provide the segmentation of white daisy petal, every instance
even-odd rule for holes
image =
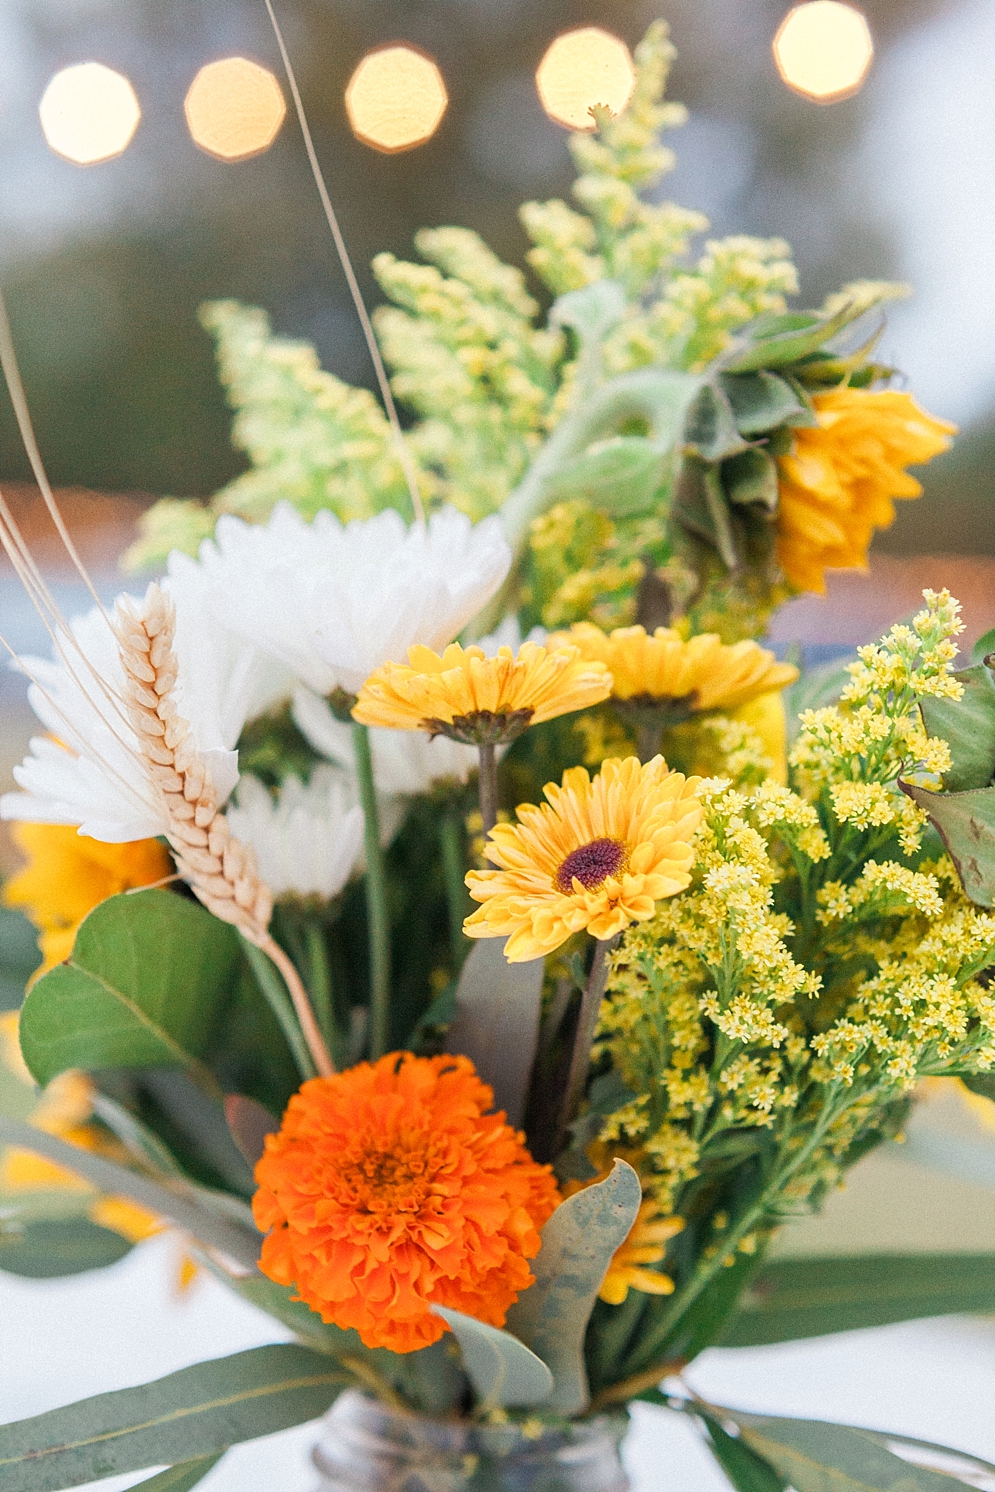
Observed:
[[[229,807],[226,815],[233,834],[256,851],[260,873],[275,896],[294,894],[331,900],[340,892],[356,866],[363,843],[363,815],[346,774],[330,766],[318,766],[306,786],[294,777],[287,777],[275,798],[258,779],[246,774],[239,783],[238,802]]]

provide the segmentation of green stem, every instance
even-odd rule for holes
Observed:
[[[364,815],[364,839],[366,859],[366,892],[370,962],[370,1030],[369,1051],[371,1059],[376,1060],[386,1053],[389,1045],[391,977],[390,940],[385,862],[380,840],[378,812],[368,728],[354,721],[353,735],[361,804]]]
[[[497,785],[495,747],[491,745],[479,745],[479,800],[484,832],[485,837],[494,826],[497,820]]]
[[[243,939],[243,947],[261,992],[278,1022],[290,1048],[302,1079],[307,1080],[317,1075],[317,1068],[312,1059],[286,990],[272,963],[262,950]]]
[[[337,1045],[337,1034],[333,1011],[331,975],[326,944],[322,927],[317,923],[309,920],[306,926],[306,939],[309,973],[309,991],[316,1018],[327,1043],[333,1047]]]
[[[443,814],[440,824],[440,837],[447,905],[451,954],[454,972],[458,974],[463,964],[469,941],[463,935],[463,921],[469,910],[469,900],[464,881],[465,863],[462,826],[459,817],[451,810]]]
[[[591,1051],[608,975],[607,954],[617,944],[619,934],[609,940],[596,940],[593,960],[582,997],[569,1072],[560,1114],[558,1148],[562,1148],[570,1124],[576,1115],[585,1091],[590,1064]]]

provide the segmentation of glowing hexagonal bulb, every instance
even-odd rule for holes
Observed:
[[[793,8],[781,23],[773,43],[775,61],[783,81],[795,91],[820,103],[831,103],[852,95],[859,89],[868,72],[874,53],[873,40],[865,17],[860,11],[840,0],[810,0]]]
[[[108,160],[122,154],[131,141],[141,117],[141,110],[132,84],[125,76],[97,62],[88,62],[67,67],[53,76],[45,90],[39,106],[39,116],[46,141],[54,152],[77,164],[88,165]]]
[[[627,106],[634,86],[635,76],[632,58],[628,48],[621,39],[598,27],[584,27],[561,34],[553,41],[543,56],[536,73],[536,83],[542,105],[549,117],[573,131],[590,132],[596,127],[591,111],[594,105],[606,106],[615,116]]]
[[[422,144],[434,134],[448,106],[448,96],[441,73],[434,59],[408,44],[392,44],[367,53],[354,70],[345,91],[345,105],[351,129],[359,140],[384,153],[399,152]]]
[[[243,160],[267,151],[277,136],[287,111],[279,82],[268,69],[243,57],[230,57],[207,64],[199,70],[186,95],[184,109],[189,131],[195,143],[208,154],[225,161]]]

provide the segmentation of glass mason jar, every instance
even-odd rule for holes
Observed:
[[[603,1416],[558,1427],[542,1426],[539,1421],[493,1425],[433,1418],[390,1408],[360,1392],[351,1389],[341,1395],[323,1423],[323,1434],[313,1454],[322,1479],[316,1492],[626,1492],[630,1485],[620,1461],[619,1448],[629,1423],[625,1415]]]

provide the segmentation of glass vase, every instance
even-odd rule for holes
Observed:
[[[497,1425],[433,1418],[388,1407],[358,1391],[343,1392],[324,1421],[322,1435],[313,1458],[322,1478],[315,1492],[626,1492],[630,1485],[622,1466],[618,1447],[628,1427],[627,1415],[603,1416],[560,1426],[542,1425],[540,1421]]]

